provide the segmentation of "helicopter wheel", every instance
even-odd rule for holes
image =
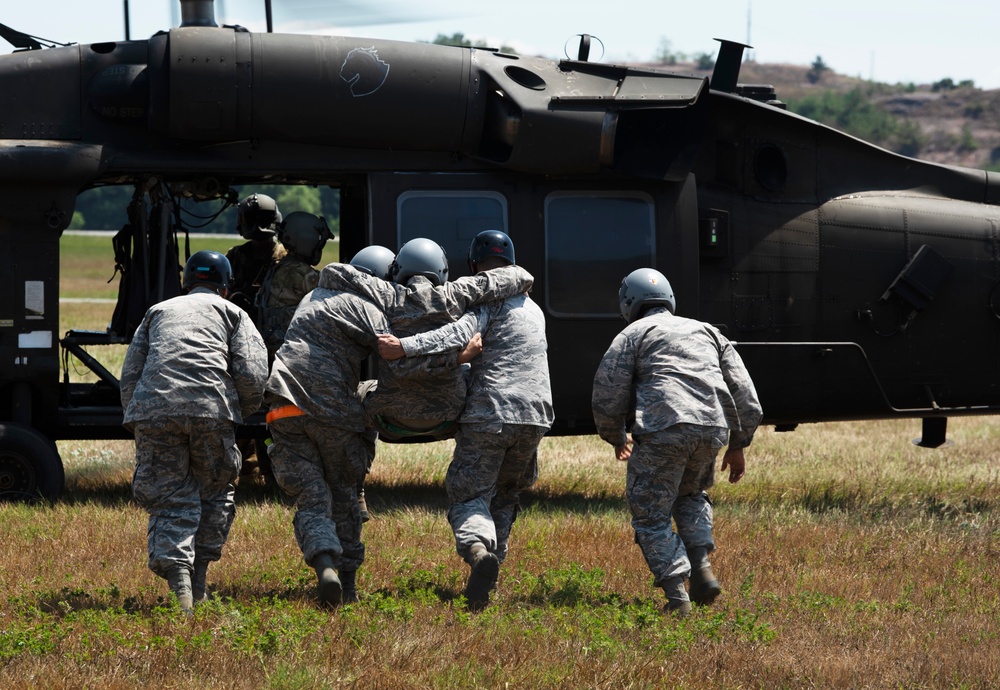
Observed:
[[[33,429],[15,424],[0,424],[0,500],[29,502],[44,499],[53,503],[62,491],[65,480],[64,468],[56,446],[52,441]]]

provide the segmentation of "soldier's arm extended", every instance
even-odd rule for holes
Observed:
[[[617,449],[627,447],[628,441],[626,430],[626,423],[632,402],[632,394],[636,355],[636,345],[624,332],[616,337],[603,357],[595,375],[592,396],[592,411],[599,436]]]
[[[239,398],[241,414],[244,418],[256,412],[260,407],[268,374],[268,367],[266,347],[261,336],[247,314],[241,312],[230,337],[229,348],[230,355],[229,372],[234,381]]]
[[[143,319],[133,336],[132,341],[127,350],[122,369],[120,380],[120,395],[123,410],[127,409],[135,391],[144,368],[149,349],[148,328],[147,317]]]
[[[476,332],[483,332],[479,324],[480,320],[478,314],[473,311],[465,314],[458,320],[435,329],[403,338],[400,341],[405,357],[409,358],[455,352],[465,347],[472,338]]]
[[[762,417],[762,409],[752,380],[740,356],[729,341],[724,341],[720,356],[720,365],[723,376],[735,404],[735,410],[725,410],[727,418],[736,418],[739,428],[730,428],[729,449],[741,449],[749,446]]]
[[[474,276],[466,276],[444,284],[436,290],[443,300],[438,308],[451,314],[456,319],[461,318],[465,311],[474,306],[502,299],[527,292],[533,284],[533,277],[521,267],[514,265],[496,268],[479,273]]]

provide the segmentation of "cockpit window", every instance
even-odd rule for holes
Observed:
[[[508,232],[508,211],[506,198],[499,193],[487,191],[411,191],[399,196],[397,209],[399,246],[411,239],[418,237],[433,239],[443,246],[449,259],[450,279],[468,275],[467,260],[470,243],[480,231],[494,229]]]
[[[549,195],[545,202],[546,250],[546,304],[549,312],[556,316],[589,317],[620,317],[617,295],[622,279],[635,268],[654,265],[654,206],[652,198],[641,192],[591,192],[576,193],[560,192]]]

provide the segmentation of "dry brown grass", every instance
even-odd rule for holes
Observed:
[[[452,444],[382,447],[367,489],[375,518],[366,525],[367,561],[359,576],[364,602],[330,614],[314,607],[313,580],[291,535],[291,506],[249,480],[239,490],[239,512],[224,559],[209,574],[217,599],[186,620],[164,601],[165,585],[145,569],[145,514],[130,502],[131,442],[62,442],[69,483],[66,498],[55,507],[1,506],[0,584],[7,596],[0,606],[0,687],[412,688],[445,687],[658,688],[662,687],[987,688],[1000,684],[1000,557],[995,420],[971,418],[951,421],[956,446],[935,452],[911,446],[917,423],[883,422],[805,427],[790,435],[763,430],[749,453],[749,475],[738,485],[717,485],[716,570],[726,589],[717,603],[682,622],[661,616],[661,601],[632,537],[622,493],[625,469],[596,437],[545,439],[540,457],[541,476],[518,522],[493,606],[477,617],[464,613],[458,600],[466,575],[444,517],[442,479]]]

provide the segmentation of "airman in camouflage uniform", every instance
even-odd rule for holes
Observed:
[[[184,285],[191,292],[151,306],[135,333],[124,360],[120,384],[125,426],[134,432],[136,443],[136,465],[132,486],[136,501],[149,513],[148,562],[151,571],[166,579],[186,611],[206,596],[207,564],[220,559],[235,513],[233,483],[239,472],[242,458],[235,445],[234,427],[259,408],[267,373],[267,357],[262,339],[246,313],[224,299],[230,271],[228,261],[218,252],[198,252],[186,263]]]
[[[708,554],[714,550],[712,505],[705,491],[714,484],[714,465],[718,452],[729,443],[721,467],[730,469],[729,482],[741,479],[745,465],[743,449],[749,445],[763,414],[751,378],[734,347],[714,326],[674,315],[675,299],[666,278],[653,269],[638,269],[624,279],[620,292],[621,311],[629,324],[614,340],[600,363],[594,380],[592,406],[598,434],[615,448],[617,459],[628,462],[626,492],[636,540],[653,575],[655,585],[665,590],[668,610],[684,616],[691,610],[691,602],[708,605],[722,592],[709,564]],[[626,432],[628,420],[634,417],[631,441]],[[684,580],[690,576],[690,592],[685,591]],[[677,523],[676,534],[671,527],[671,518]]]
[[[370,423],[382,438],[393,440],[424,435],[439,440],[453,437],[457,428],[456,421],[465,403],[466,382],[461,365],[471,354],[478,354],[479,349],[465,351],[474,334],[468,334],[464,342],[450,341],[431,356],[380,362],[377,380],[364,381],[359,391]],[[395,336],[404,337],[437,328],[455,321],[451,315],[434,310],[419,310],[411,316],[394,315],[400,294],[431,295],[435,286],[445,284],[449,265],[444,250],[430,239],[418,238],[402,246],[392,269],[392,282],[357,279],[360,273],[347,271],[335,264],[324,270],[324,281],[357,293],[378,305],[391,318]]]
[[[519,496],[537,480],[537,448],[554,420],[543,311],[524,293],[491,304],[481,305],[460,320],[449,335],[448,328],[404,338],[399,342],[407,356],[432,354],[467,341],[474,332],[482,337],[482,355],[472,361],[464,409],[460,415],[454,455],[445,479],[449,503],[448,518],[454,534],[457,554],[470,565],[470,574],[464,594],[471,610],[480,610],[488,604],[490,591],[495,587],[500,566],[506,558],[511,530],[519,509]],[[469,254],[470,268],[479,275],[488,275],[515,263],[512,243],[507,235],[499,231],[485,231],[474,238]]]
[[[456,319],[475,303],[515,293],[531,280],[527,273],[511,271],[486,278],[468,279],[425,290],[392,290],[394,298],[378,305],[351,292],[330,289],[346,272],[352,282],[385,282],[345,264],[331,264],[321,271],[320,286],[304,298],[290,324],[284,342],[276,354],[264,397],[270,408],[268,423],[274,442],[270,450],[277,483],[297,502],[293,529],[307,564],[316,569],[321,603],[334,606],[357,599],[355,572],[364,560],[360,514],[355,489],[367,469],[366,418],[357,394],[362,361],[375,350],[377,335],[390,332],[390,327],[423,319],[426,312],[445,313]]]

